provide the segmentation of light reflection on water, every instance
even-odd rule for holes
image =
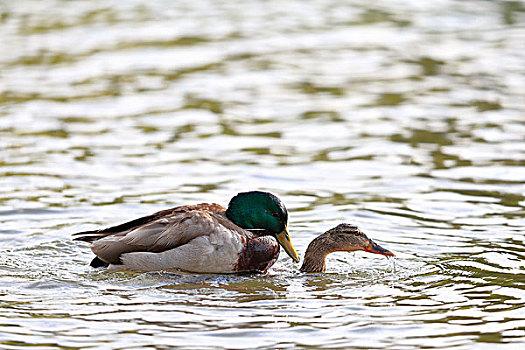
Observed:
[[[98,348],[293,348],[468,348],[498,346],[521,349],[525,341],[525,253],[524,244],[525,100],[523,35],[525,8],[519,1],[369,2],[311,1],[307,2],[142,2],[17,1],[0,5],[0,237],[0,347]],[[302,254],[313,237],[342,222],[356,223],[372,238],[397,254],[394,261],[362,253],[329,255],[327,274],[302,274],[284,253],[267,275],[200,275],[181,273],[129,273],[92,270],[86,265],[93,256],[85,244],[70,241],[71,232],[114,224],[172,206],[202,202],[226,204],[234,193],[256,188],[276,192],[290,210],[290,229],[296,248]]]

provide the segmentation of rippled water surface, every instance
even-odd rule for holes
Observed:
[[[0,6],[0,348],[80,349],[185,348],[312,348],[411,349],[430,348],[524,349],[525,341],[525,5],[524,1],[328,1],[18,1],[1,1]],[[175,205],[210,202],[226,205],[234,193],[259,188],[276,193],[289,208],[291,236],[301,256],[313,237],[342,222],[356,223],[371,237],[397,255],[394,261],[366,253],[335,253],[329,256],[326,274],[303,274],[284,253],[266,275],[202,275],[171,272],[129,273],[94,270],[87,266],[93,255],[85,243],[71,241],[70,233],[116,224]]]

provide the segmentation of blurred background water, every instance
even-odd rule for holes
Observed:
[[[266,1],[33,1],[0,1],[0,348],[81,349],[247,348],[478,349],[524,349],[525,335],[525,5],[523,1],[440,0]],[[395,263],[376,255],[335,253],[329,257],[327,274],[302,274],[284,253],[267,275],[240,276],[163,273],[115,273],[88,268],[92,255],[86,244],[70,241],[70,233],[115,224],[176,205],[206,202],[226,204],[235,193],[252,189],[271,190],[289,207],[291,236],[301,256],[314,237],[341,222],[356,223],[372,238],[397,254]]]

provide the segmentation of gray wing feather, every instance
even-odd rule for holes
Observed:
[[[102,260],[108,263],[115,264],[120,264],[120,256],[125,253],[134,252],[160,252],[175,248],[184,244],[200,236],[207,236],[214,232],[223,220],[220,218],[221,214],[196,211],[192,211],[167,218],[162,218],[126,232],[122,232],[107,236],[92,242],[91,247],[92,251]]]

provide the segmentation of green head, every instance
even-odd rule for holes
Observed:
[[[290,240],[287,228],[288,213],[283,203],[274,195],[267,192],[255,191],[240,193],[233,197],[230,202],[226,211],[227,218],[237,225],[245,229],[263,229],[275,236],[281,245],[292,259],[298,262],[299,260],[297,253]]]

